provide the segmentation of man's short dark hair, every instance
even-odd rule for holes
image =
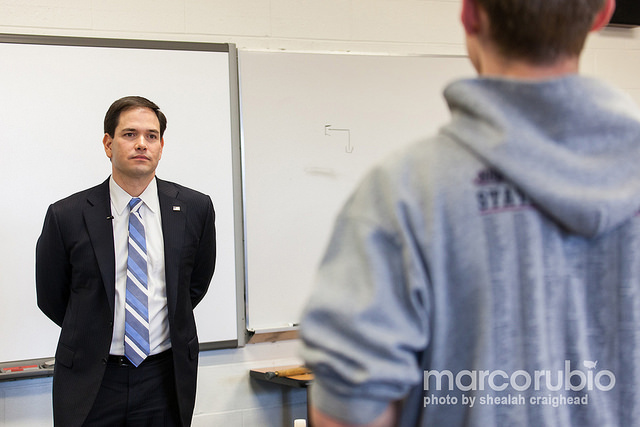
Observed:
[[[167,120],[165,115],[155,103],[141,96],[128,96],[117,100],[110,107],[105,115],[104,124],[104,133],[108,134],[113,138],[115,135],[115,130],[118,125],[121,113],[132,108],[149,108],[155,113],[159,121],[160,127],[160,137],[162,138],[167,125]]]
[[[604,6],[605,0],[475,0],[487,12],[490,22],[490,36],[505,57],[529,61],[535,64],[548,64],[564,57],[571,57],[579,55],[597,14]]]

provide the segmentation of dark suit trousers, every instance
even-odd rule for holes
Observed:
[[[180,420],[175,388],[173,359],[170,350],[162,354],[145,361],[136,368],[128,362],[119,361],[111,356],[107,365],[104,377],[95,402],[84,424],[87,427],[169,427],[180,426]]]

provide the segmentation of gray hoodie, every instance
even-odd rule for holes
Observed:
[[[349,422],[362,423],[373,420],[391,401],[402,400],[402,426],[625,426],[640,424],[640,250],[640,111],[627,96],[596,80],[577,76],[539,82],[499,79],[478,79],[455,82],[444,91],[453,118],[435,137],[409,147],[370,171],[339,214],[302,322],[303,357],[316,375],[310,401],[321,410]]]

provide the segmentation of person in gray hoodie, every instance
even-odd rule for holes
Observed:
[[[316,376],[310,393],[313,427],[354,425],[447,426],[640,426],[640,111],[628,96],[602,82],[578,75],[579,59],[587,34],[605,26],[614,10],[614,0],[462,0],[462,18],[470,58],[480,76],[475,79],[455,82],[444,90],[452,118],[435,136],[406,148],[371,170],[340,212],[301,323],[302,356]]]

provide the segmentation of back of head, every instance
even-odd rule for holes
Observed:
[[[475,0],[486,12],[490,22],[490,36],[504,57],[522,60],[536,64],[549,64],[563,58],[578,56],[583,48],[587,35],[592,27],[595,17],[604,5],[605,0]]]

